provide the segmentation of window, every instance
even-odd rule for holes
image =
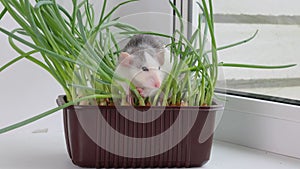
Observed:
[[[256,0],[252,1],[242,0],[238,1],[230,0],[213,0],[215,16],[215,29],[218,45],[221,46],[236,42],[251,37],[258,29],[258,34],[252,41],[230,49],[219,51],[219,60],[224,62],[235,63],[265,65],[279,65],[295,63],[298,66],[287,69],[273,69],[269,70],[232,68],[223,68],[221,72],[223,71],[226,82],[226,89],[228,89],[226,99],[225,111],[215,135],[215,139],[255,148],[293,157],[300,158],[299,148],[297,149],[300,136],[299,132],[300,126],[300,109],[299,105],[300,95],[300,47],[300,25],[300,2],[296,0],[283,1],[277,0]]]
[[[250,1],[244,0],[238,1],[228,0],[230,1],[214,0],[215,17],[216,25],[217,42],[219,46],[245,39],[253,35],[256,30],[258,30],[257,36],[251,41],[240,46],[225,50],[219,52],[219,57],[221,61],[233,63],[253,64],[264,65],[269,65],[298,64],[297,66],[287,69],[255,70],[251,69],[227,68],[223,69],[228,89],[238,91],[287,98],[293,100],[300,100],[300,39],[299,41],[300,33],[300,2],[296,0],[290,0],[286,2],[278,0],[260,0]]]

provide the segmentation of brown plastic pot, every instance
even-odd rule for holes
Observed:
[[[153,167],[198,167],[203,165],[209,160],[212,144],[215,114],[218,111],[222,111],[223,107],[216,105],[208,107],[177,107],[173,106],[167,107],[136,107],[124,106],[120,107],[108,106],[71,106],[63,110],[65,137],[69,155],[75,165],[82,167],[102,168]],[[65,104],[65,96],[59,96],[57,100],[58,105]],[[148,121],[149,117],[154,121]]]

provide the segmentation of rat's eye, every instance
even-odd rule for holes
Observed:
[[[158,67],[158,71],[159,70],[162,68]]]
[[[142,69],[144,71],[149,71],[149,69],[145,66],[143,66]]]

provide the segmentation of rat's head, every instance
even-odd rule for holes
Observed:
[[[126,52],[122,52],[120,55],[119,60],[119,64],[122,66],[127,68],[129,77],[128,77],[136,87],[143,88],[148,88],[153,89],[160,88],[163,78],[163,77],[162,73],[160,69],[161,65],[163,65],[164,61],[164,57],[161,57],[162,53],[158,53],[155,55],[151,55],[149,52],[145,51],[137,51],[136,53],[130,54]]]

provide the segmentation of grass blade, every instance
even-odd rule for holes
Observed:
[[[298,64],[294,64],[280,65],[271,66],[263,65],[257,65],[247,64],[231,63],[222,63],[224,62],[220,63],[219,62],[218,66],[223,67],[231,67],[246,68],[262,69],[281,69],[293,67],[297,65]]]
[[[75,105],[75,104],[85,100],[97,98],[111,98],[111,95],[102,95],[94,94],[96,95],[92,95],[84,97],[81,98],[73,101],[71,101],[63,105],[59,106],[55,108],[40,114],[30,118],[17,123],[4,128],[0,129],[0,134],[2,134],[10,131],[21,127],[26,125],[43,118],[61,110],[70,106]]]
[[[0,72],[4,71],[4,70],[15,63],[24,58],[31,55],[32,54],[37,53],[36,49],[35,51],[34,49],[33,51],[31,51],[27,53],[25,53],[14,59],[10,61],[6,64],[4,66],[0,67]]]
[[[5,7],[0,14],[0,20],[4,17],[7,11],[7,9]]]

